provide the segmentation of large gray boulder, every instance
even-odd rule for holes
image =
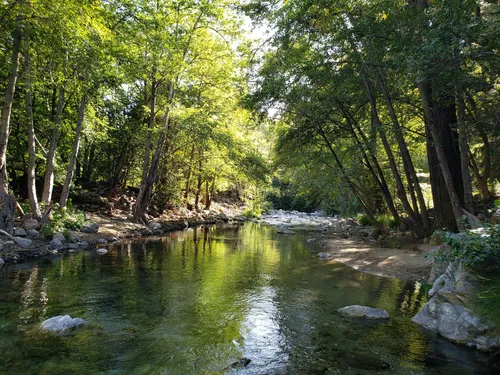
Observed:
[[[44,321],[41,325],[44,330],[52,332],[63,332],[77,327],[82,326],[87,324],[87,322],[80,318],[71,318],[68,314],[63,316],[57,316]]]
[[[368,319],[379,320],[389,319],[389,315],[386,310],[369,307],[367,306],[353,305],[342,308],[337,311],[342,314],[351,317]]]
[[[462,264],[455,263],[448,265],[445,273],[438,278],[429,292],[429,300],[412,320],[414,322],[429,330],[436,332],[450,341],[476,348],[482,351],[490,351],[500,348],[500,335],[492,324],[477,314],[472,303],[473,299],[478,293],[479,282],[477,277],[470,272]]]
[[[23,248],[27,248],[32,245],[33,242],[30,240],[25,238],[19,237],[12,237],[12,240],[19,246]]]
[[[84,233],[97,233],[99,229],[99,225],[96,223],[91,223],[81,228],[80,231]]]

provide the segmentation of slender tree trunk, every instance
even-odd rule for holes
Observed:
[[[361,75],[366,89],[369,102],[371,107],[372,119],[374,126],[377,130],[382,141],[383,146],[388,158],[389,163],[396,185],[397,194],[408,216],[407,224],[411,227],[410,228],[417,237],[422,238],[426,236],[427,232],[423,225],[420,215],[414,211],[408,200],[407,194],[391,148],[381,124],[378,112],[376,100],[374,96],[369,82],[363,71]]]
[[[487,200],[491,200],[495,197],[490,190],[488,184],[491,174],[491,166],[490,143],[488,136],[481,121],[474,121],[476,129],[478,132],[483,142],[482,153],[482,159],[483,171],[482,173],[471,152],[469,155],[473,172],[476,179],[478,188],[483,198]],[[472,116],[477,116],[477,105],[472,96],[468,94],[467,97],[467,101],[472,108],[470,112]]]
[[[19,73],[19,67],[22,37],[21,30],[17,27],[13,34],[13,45],[11,59],[11,66],[6,90],[5,94],[3,107],[0,119],[1,120],[0,127],[0,193],[8,194],[8,183],[6,158],[8,139],[10,132],[10,122],[12,107],[16,85]]]
[[[85,111],[87,100],[87,93],[84,93],[81,100],[78,111],[78,117],[73,145],[65,181],[60,199],[60,206],[64,208],[67,204],[70,189],[73,179],[74,171],[79,150],[80,146],[80,140],[83,126]]]
[[[29,43],[27,40],[25,58],[26,72],[26,90],[25,94],[27,118],[28,140],[28,148],[29,158],[27,182],[28,182],[28,194],[32,216],[37,219],[41,218],[41,214],[38,202],[36,187],[36,177],[35,173],[36,153],[33,108],[33,98],[32,91],[33,89],[31,73],[31,65],[29,47]]]
[[[186,178],[186,182],[184,196],[185,201],[186,199],[186,204],[188,204],[187,200],[189,196],[190,190],[191,181],[192,173],[192,168],[194,156],[195,148],[194,143],[191,150],[191,152],[190,161],[188,169],[187,177]]]
[[[197,188],[195,196],[195,210],[198,211],[200,210],[199,205],[201,192],[202,188],[202,184],[203,180],[201,174],[198,177]]]
[[[465,112],[465,104],[463,96],[463,91],[461,87],[458,87],[457,92],[456,104],[457,106],[457,115],[459,135],[460,155],[462,177],[463,181],[464,197],[464,207],[469,213],[474,213],[473,201],[472,186],[469,168],[470,159],[469,158],[469,147],[466,127]]]
[[[398,118],[394,109],[393,101],[388,89],[385,78],[379,72],[379,78],[386,103],[393,125],[393,130],[400,150],[402,155],[408,182],[413,198],[415,195],[411,189],[411,185],[414,188],[420,209],[416,211],[421,213],[425,230],[430,231],[431,227],[429,215],[421,187],[415,169],[410,153],[406,144]]]
[[[49,204],[52,198],[52,194],[54,181],[55,158],[62,120],[62,116],[64,108],[65,98],[65,92],[63,87],[59,87],[59,96],[58,100],[57,109],[54,122],[49,150],[47,154],[46,164],[46,168],[44,180],[44,186],[42,194],[42,203]]]
[[[382,234],[387,234],[387,229],[382,226],[377,220],[373,212],[369,207],[362,197],[353,181],[349,177],[342,163],[338,157],[333,147],[321,126],[318,126],[318,131],[320,135],[323,139],[328,149],[334,158],[337,165],[340,170],[342,177],[350,189],[356,197],[358,201],[363,208],[364,211],[370,219],[377,227]]]
[[[152,71],[151,95],[150,104],[150,116],[148,122],[148,127],[147,131],[145,151],[143,165],[143,169],[141,185],[146,179],[149,171],[151,153],[152,137],[152,133],[154,128],[156,116],[156,92],[157,88],[156,75],[157,69],[154,64]]]
[[[173,104],[175,93],[174,84],[170,83],[169,88],[168,103],[163,120],[163,133],[159,141],[146,178],[142,183],[136,201],[134,216],[135,221],[147,223],[147,219],[145,215],[150,202],[151,195],[156,178],[159,164],[163,153],[166,139],[169,134],[171,108]]]
[[[400,220],[399,214],[394,204],[394,201],[391,194],[386,181],[384,175],[378,162],[371,152],[370,148],[367,146],[366,137],[361,131],[360,135],[365,143],[363,144],[359,138],[350,120],[346,117],[348,123],[350,127],[350,131],[356,143],[360,148],[362,152],[365,163],[373,178],[377,184],[384,197],[386,204],[388,208],[395,220]],[[362,130],[359,127],[358,131]]]

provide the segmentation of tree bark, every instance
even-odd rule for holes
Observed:
[[[72,150],[69,162],[65,181],[60,199],[60,207],[66,207],[69,195],[69,191],[73,180],[73,176],[77,158],[80,146],[80,141],[83,125],[86,105],[87,103],[87,93],[84,93],[81,100],[78,111],[78,118],[76,127],[74,140]]]
[[[143,170],[141,184],[146,180],[149,170],[151,154],[152,137],[152,133],[154,128],[156,116],[156,88],[157,90],[156,73],[157,69],[154,64],[152,71],[151,95],[150,102],[150,116],[148,122],[148,126],[146,138],[145,152],[144,157],[143,166]]]
[[[21,47],[22,35],[20,28],[18,26],[13,33],[13,42],[10,71],[5,94],[2,112],[0,119],[1,120],[0,127],[0,193],[8,194],[8,187],[7,164],[6,166],[7,156],[6,158],[8,140],[10,132],[10,121],[16,84],[19,74],[19,67]],[[0,229],[5,229],[0,226]]]
[[[175,95],[174,84],[170,83],[169,88],[168,103],[163,120],[163,133],[159,141],[146,178],[142,183],[136,201],[134,216],[134,221],[147,223],[146,212],[149,205],[151,196],[159,165],[165,144],[166,139],[169,133],[171,107],[173,103]]]
[[[44,180],[44,186],[42,194],[42,203],[49,204],[52,198],[52,194],[54,181],[54,172],[56,164],[55,162],[55,158],[62,120],[62,116],[64,108],[65,100],[65,92],[63,87],[59,87],[59,95],[57,107],[57,111],[56,111],[49,150],[47,154],[46,164],[46,168]]]
[[[33,97],[32,93],[33,87],[31,73],[31,64],[29,48],[29,40],[26,43],[25,63],[26,75],[26,90],[25,94],[27,118],[28,140],[28,148],[29,158],[27,178],[28,186],[28,195],[30,204],[31,212],[34,218],[38,219],[41,217],[36,188],[36,177],[35,173],[36,153],[33,108]]]
[[[453,221],[448,218],[443,218],[446,220],[448,229],[453,230],[457,229],[461,231],[465,229],[464,225],[461,218],[462,212],[459,196],[456,189],[456,185],[446,157],[445,148],[445,137],[449,137],[448,133],[452,134],[450,124],[442,118],[436,118],[440,115],[446,115],[446,113],[437,113],[435,109],[433,110],[430,90],[428,86],[424,81],[417,84],[423,104],[424,114],[427,120],[427,131],[431,134],[427,142],[431,142],[439,167],[446,191],[449,195],[445,198],[440,191],[436,193],[435,188],[438,186],[433,186],[433,192],[436,217],[442,213],[441,205],[448,203],[451,207]],[[430,164],[431,174],[436,172]],[[439,112],[444,108],[436,108]],[[431,179],[431,185],[433,185],[432,177]],[[461,181],[459,185],[463,186]],[[439,107],[443,105],[439,103]]]
[[[457,89],[457,95],[456,99],[459,136],[460,154],[461,170],[463,182],[464,198],[464,208],[469,212],[474,214],[472,187],[471,178],[469,168],[469,154],[470,154],[467,134],[465,114],[465,104],[463,96],[463,91],[460,85]]]

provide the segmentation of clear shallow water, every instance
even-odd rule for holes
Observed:
[[[425,290],[420,285],[360,273],[337,263],[324,263],[311,256],[312,245],[300,237],[277,235],[274,228],[254,224],[242,226],[204,228],[175,233],[163,238],[110,246],[108,255],[99,256],[92,252],[68,254],[23,265],[4,267],[0,272],[0,374],[220,374],[224,373],[284,375],[293,374],[489,374],[485,356],[452,344],[432,335],[423,334],[409,319],[425,301]],[[338,315],[336,309],[353,303],[388,309],[392,319],[384,323],[366,323],[349,320]],[[40,322],[50,317],[64,314],[85,319],[92,324],[65,336],[55,336],[39,331]],[[243,370],[224,370],[243,355],[253,361]]]

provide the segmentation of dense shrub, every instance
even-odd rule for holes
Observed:
[[[490,228],[488,233],[478,233],[471,231],[458,234],[453,234],[447,233],[445,243],[450,246],[451,252],[437,256],[442,260],[447,261],[460,261],[466,265],[473,268],[491,266],[498,267],[500,256],[500,226],[497,225]]]

